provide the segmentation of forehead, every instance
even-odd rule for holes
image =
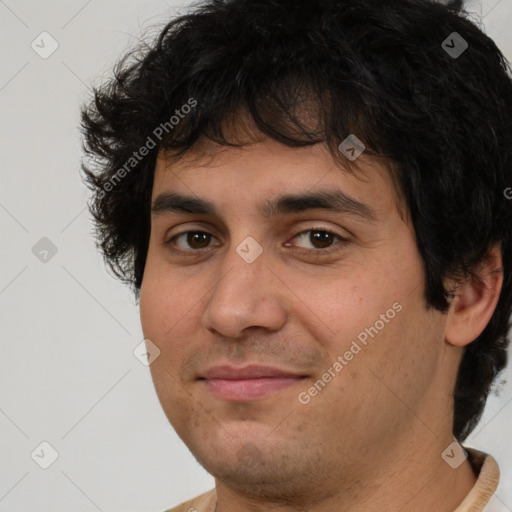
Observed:
[[[153,192],[153,214],[164,210],[173,202],[181,202],[182,209],[189,207],[194,213],[217,214],[219,209],[228,209],[232,203],[254,205],[259,216],[267,217],[314,208],[324,208],[357,215],[369,221],[375,220],[379,215],[385,215],[401,206],[388,169],[374,160],[360,157],[357,167],[346,168],[332,156],[324,143],[295,149],[267,138],[239,147],[222,146],[211,141],[204,141],[180,157],[164,151],[159,153],[155,169]]]

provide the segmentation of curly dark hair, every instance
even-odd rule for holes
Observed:
[[[366,153],[385,162],[411,218],[424,269],[426,307],[446,312],[453,294],[443,286],[445,277],[467,278],[495,242],[501,243],[504,281],[496,310],[482,334],[465,348],[454,392],[454,436],[462,442],[478,423],[496,375],[506,367],[509,323],[512,305],[512,208],[503,191],[512,185],[512,85],[510,65],[493,41],[469,18],[458,0],[447,6],[433,0],[208,0],[167,24],[152,44],[128,52],[116,65],[113,78],[93,90],[94,96],[81,110],[85,157],[82,165],[83,179],[94,193],[88,205],[94,220],[96,242],[114,275],[131,286],[138,301],[150,235],[150,203],[157,152],[166,149],[182,156],[203,136],[227,146],[237,145],[227,134],[226,127],[245,112],[260,132],[287,146],[296,147],[325,143],[333,156],[348,166],[337,145],[352,132],[365,142]],[[443,42],[454,48],[454,31],[469,45],[461,55],[449,54]],[[305,104],[316,122],[302,120]]]

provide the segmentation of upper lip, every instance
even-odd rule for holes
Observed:
[[[227,365],[221,365],[208,368],[199,378],[208,379],[229,379],[233,380],[240,379],[253,379],[263,377],[301,377],[305,376],[290,371],[268,366],[256,365],[251,365],[239,368]]]

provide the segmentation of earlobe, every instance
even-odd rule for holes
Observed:
[[[502,259],[500,245],[495,244],[473,272],[480,278],[470,278],[456,287],[448,315],[445,334],[446,342],[451,345],[463,347],[476,339],[483,331],[494,313],[501,291],[503,279]]]

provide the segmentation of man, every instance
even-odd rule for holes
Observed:
[[[100,245],[110,266],[137,294],[155,389],[169,421],[196,458],[215,479],[216,488],[171,510],[176,511],[445,512],[488,511],[500,474],[493,457],[460,446],[477,424],[493,381],[506,364],[507,333],[512,306],[512,208],[504,192],[512,183],[512,84],[507,63],[495,44],[455,7],[427,0],[334,0],[299,2],[288,0],[212,0],[166,25],[152,49],[120,61],[114,79],[101,88],[83,114],[84,143],[91,158],[84,165],[84,176],[94,195],[91,205]]]

